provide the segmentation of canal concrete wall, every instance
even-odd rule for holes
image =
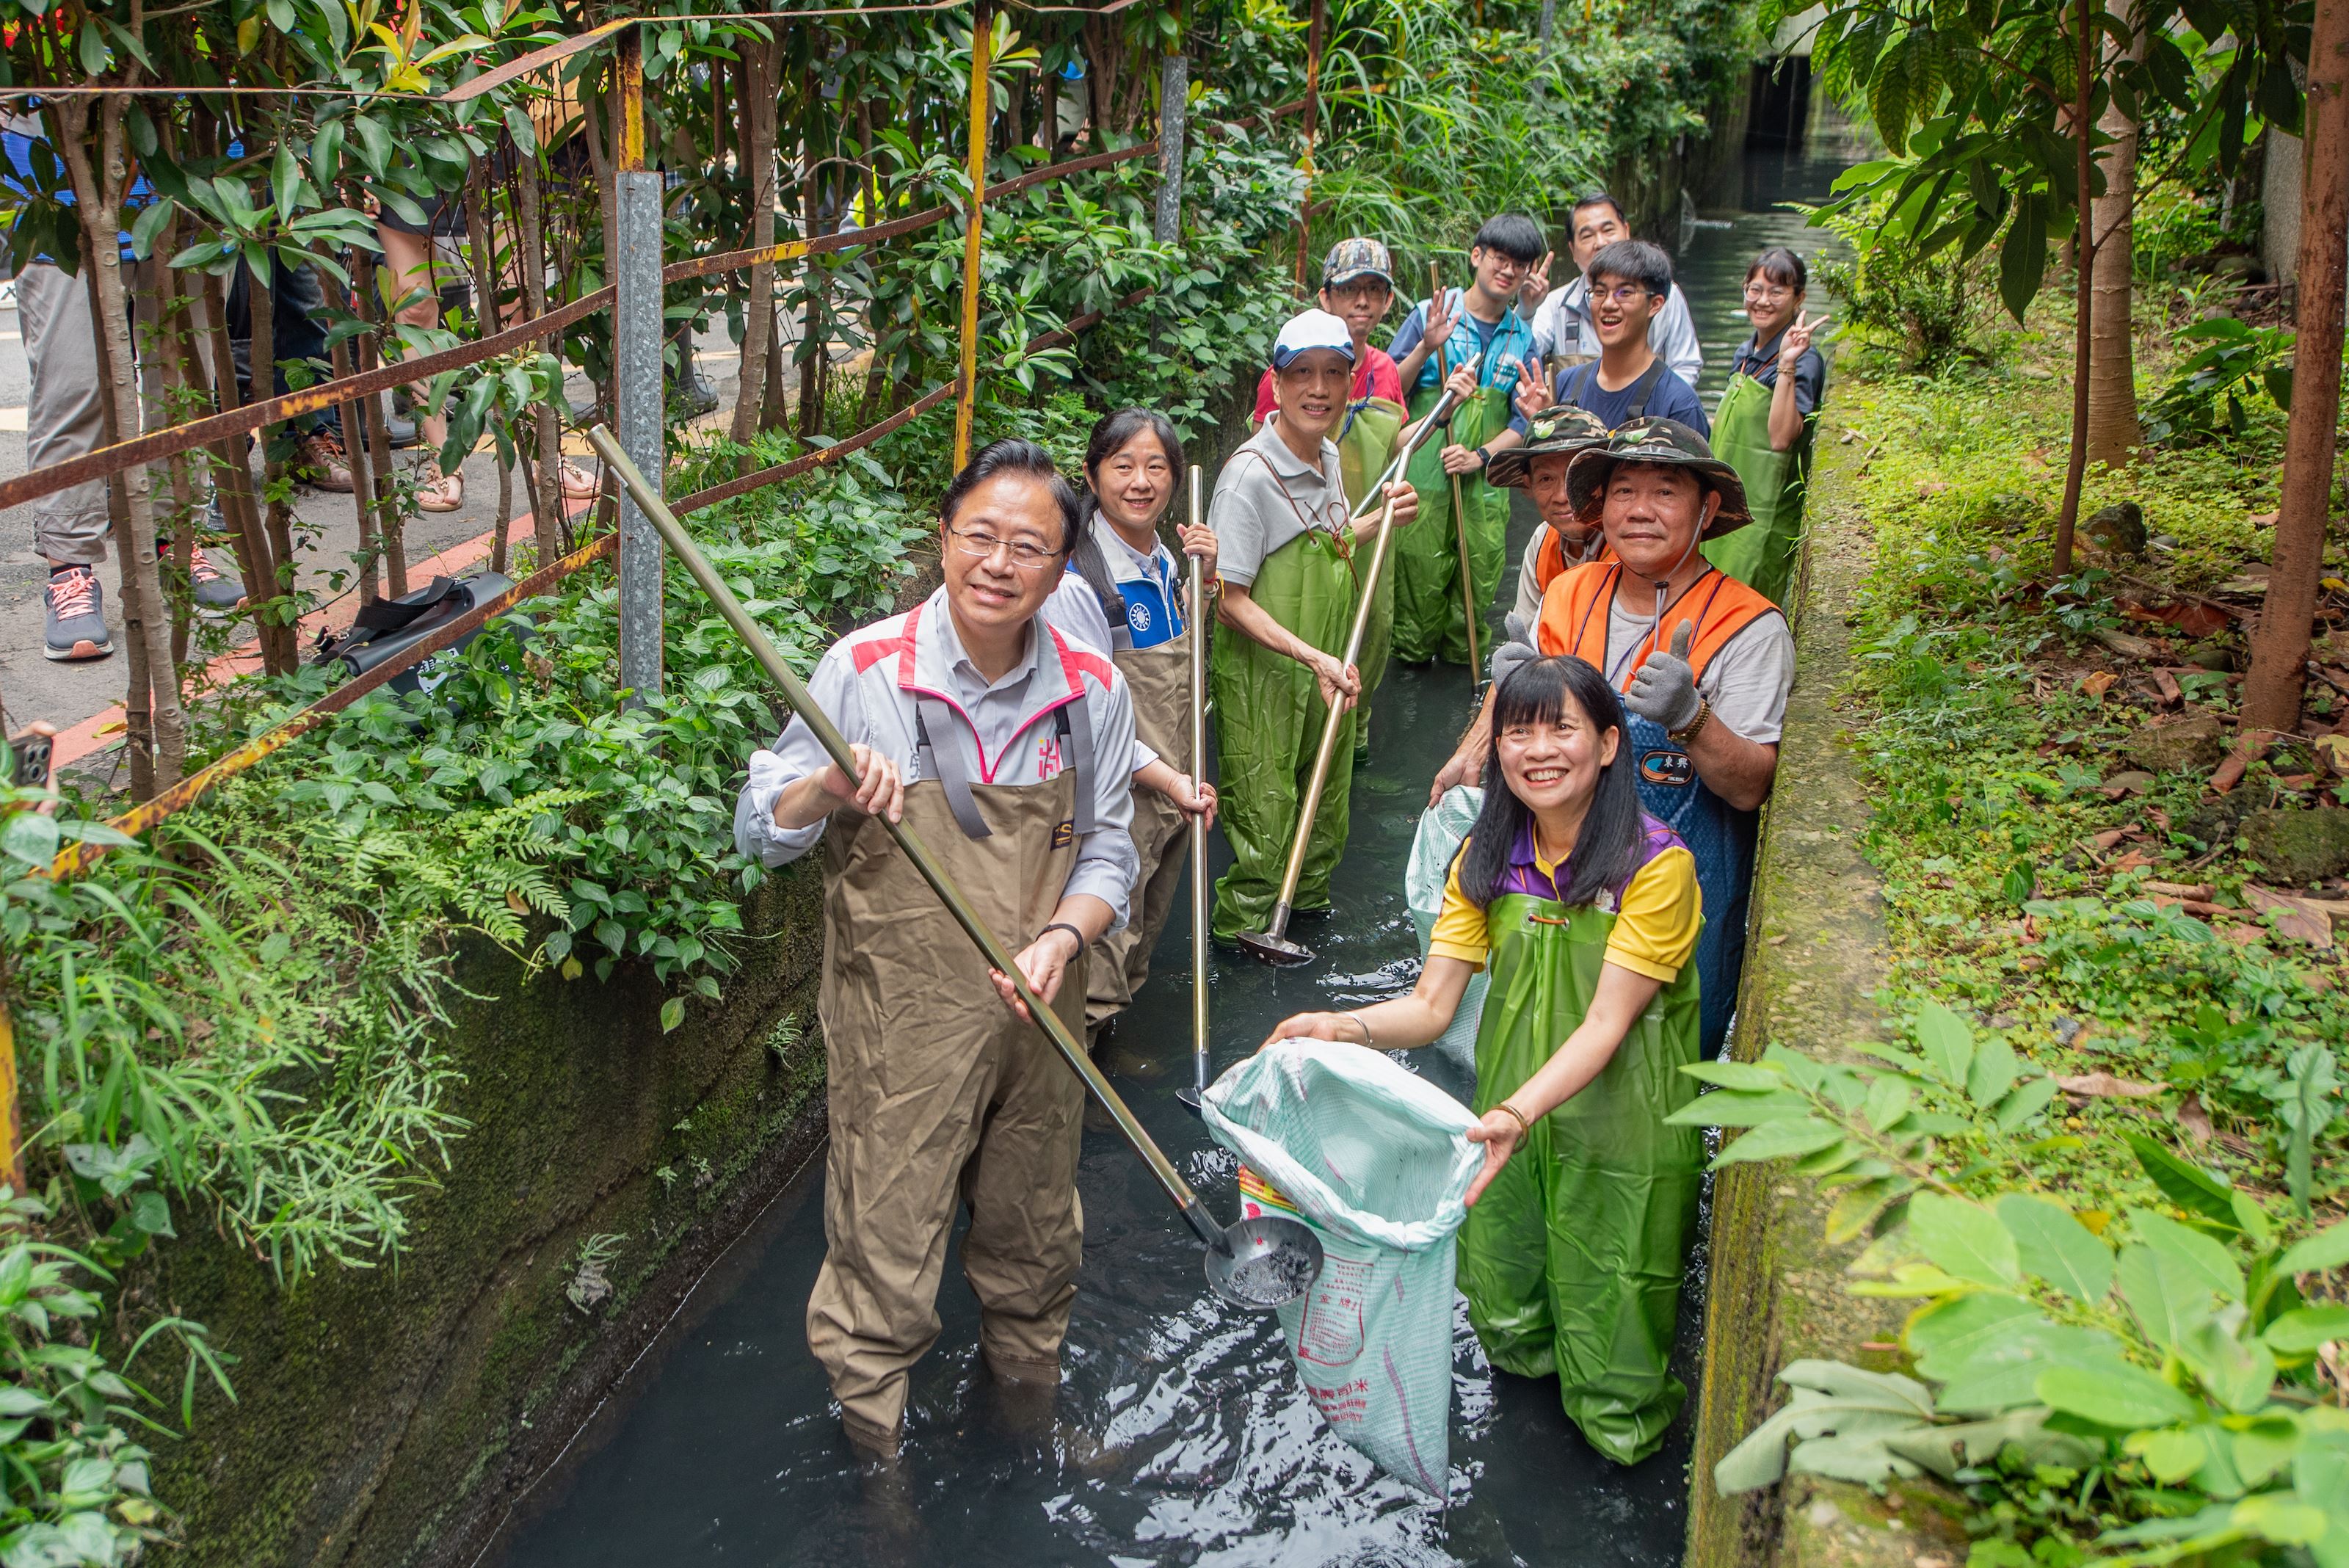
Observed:
[[[1837,1247],[1825,1242],[1825,1215],[1833,1197],[1782,1163],[1729,1166],[1714,1179],[1705,1351],[1692,1471],[1689,1568],[1818,1568],[1963,1563],[1968,1550],[1947,1492],[1897,1486],[1882,1497],[1858,1486],[1796,1474],[1776,1487],[1724,1499],[1713,1487],[1713,1464],[1785,1401],[1775,1374],[1791,1362],[1813,1355],[1895,1370],[1889,1347],[1896,1344],[1905,1305],[1847,1294],[1845,1271],[1866,1238]],[[1764,818],[1749,919],[1749,945],[1732,1053],[1752,1061],[1772,1042],[1829,1060],[1861,1061],[1850,1044],[1881,1037],[1877,999],[1889,962],[1880,880],[1861,852],[1869,808],[1847,735],[1855,718],[1843,706],[1851,661],[1847,616],[1874,560],[1868,523],[1847,498],[1847,480],[1864,461],[1865,444],[1839,444],[1823,429],[1795,622],[1797,674],[1787,709],[1775,784]]]
[[[809,865],[789,867],[747,900],[743,965],[718,1006],[691,1002],[683,1025],[664,1034],[658,1016],[667,993],[644,969],[624,967],[609,982],[525,974],[512,959],[482,944],[463,951],[445,1050],[463,1079],[449,1107],[471,1124],[441,1170],[419,1171],[406,1246],[397,1260],[375,1268],[329,1267],[287,1289],[265,1263],[210,1237],[186,1236],[128,1283],[135,1304],[165,1308],[211,1324],[219,1349],[235,1357],[236,1405],[208,1392],[188,1440],[159,1443],[158,1492],[181,1511],[190,1568],[461,1563],[654,1334],[693,1280],[821,1145],[823,1050],[814,1020],[821,881]]]

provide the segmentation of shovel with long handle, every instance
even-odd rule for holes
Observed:
[[[1209,1000],[1208,993],[1209,889],[1206,877],[1207,832],[1204,814],[1194,814],[1189,824],[1191,911],[1193,943],[1193,1084],[1178,1093],[1179,1101],[1195,1112],[1201,1109],[1209,1077]],[[1189,628],[1190,765],[1195,793],[1204,779],[1206,628],[1201,557],[1190,555],[1185,612]],[[1188,519],[1194,529],[1202,524],[1202,469],[1195,464],[1188,470]]]
[[[1008,949],[970,906],[914,827],[882,815],[879,820],[993,969],[1007,977],[1030,1016],[1109,1116],[1208,1251],[1207,1273],[1212,1288],[1238,1305],[1272,1307],[1301,1296],[1319,1272],[1322,1249],[1309,1229],[1293,1220],[1246,1220],[1226,1228],[1216,1220],[1098,1069],[1063,1022],[1032,990]],[[858,776],[850,745],[758,625],[603,425],[588,431],[588,440],[738,637],[741,639],[834,763],[854,782]]]
[[[1254,958],[1282,968],[1309,962],[1312,951],[1285,936],[1316,815],[1337,744],[1347,704],[1341,700],[1330,705],[1300,809],[1297,829],[1272,916],[1264,931],[1241,933],[1237,940]],[[1359,583],[1357,608],[1340,661],[1350,668],[1358,659],[1392,535],[1395,497],[1384,501],[1370,561]],[[1380,493],[1402,472],[1414,451],[1449,411],[1456,400],[1447,390],[1396,454],[1373,491]]]
[[[1464,515],[1462,482],[1458,473],[1448,474],[1472,687],[1481,679],[1482,663],[1479,656],[1478,618]],[[1445,341],[1435,345],[1440,383],[1448,379],[1448,330]],[[1430,262],[1432,289],[1441,292],[1440,270],[1436,263]]]

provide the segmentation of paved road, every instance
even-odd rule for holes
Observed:
[[[0,698],[9,732],[20,731],[30,721],[46,720],[64,730],[121,701],[127,673],[119,607],[119,566],[110,555],[99,569],[117,650],[109,659],[83,663],[52,663],[43,654],[43,593],[48,568],[32,548],[32,504],[0,512]],[[326,595],[329,573],[349,571],[357,543],[357,513],[351,496],[303,490],[295,501],[296,530],[309,542],[302,558],[304,586]],[[456,513],[419,515],[409,524],[406,535],[409,561],[417,564],[430,553],[483,535],[494,527],[497,499],[496,465],[490,454],[477,453],[465,463],[465,503]],[[26,470],[27,371],[16,310],[0,308],[0,475],[13,476]],[[719,392],[722,410],[732,403],[737,351],[721,331],[700,338],[697,355],[703,377]],[[528,537],[527,494],[517,477],[514,487],[515,537]],[[585,405],[594,395],[583,377],[573,376],[568,389],[574,407]],[[240,642],[250,639],[250,623],[240,620],[222,627]],[[393,454],[403,466],[415,460],[411,452]],[[585,453],[585,442],[566,441],[568,449]],[[223,550],[220,565],[233,571],[233,562]]]

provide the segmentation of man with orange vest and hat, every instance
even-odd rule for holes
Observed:
[[[1495,680],[1516,659],[1575,655],[1599,668],[1623,695],[1643,808],[1677,832],[1695,857],[1705,923],[1697,950],[1703,1052],[1713,1056],[1727,1035],[1741,976],[1758,813],[1774,783],[1785,705],[1795,670],[1792,634],[1778,607],[1708,563],[1698,545],[1749,522],[1742,483],[1693,429],[1668,419],[1637,421],[1570,459],[1567,497],[1576,516],[1602,532],[1609,557],[1571,567],[1547,585],[1531,643],[1505,643],[1494,653]],[[1447,770],[1464,782],[1482,779],[1486,729],[1472,728]]]

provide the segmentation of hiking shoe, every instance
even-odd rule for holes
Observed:
[[[673,383],[671,401],[691,416],[696,417],[716,410],[719,404],[719,394],[700,378],[691,347],[688,341],[681,346],[679,372]]]
[[[103,616],[103,588],[91,566],[75,564],[53,570],[47,587],[44,655],[52,661],[80,661],[107,658],[113,652],[109,630]]]
[[[191,552],[189,571],[192,598],[199,608],[209,611],[228,612],[236,610],[245,603],[245,587],[237,574],[222,570],[211,563],[202,547]]]
[[[354,476],[339,440],[331,432],[322,429],[304,439],[300,445],[300,463],[305,471],[305,482],[317,490],[338,493],[352,493],[355,489]]]

